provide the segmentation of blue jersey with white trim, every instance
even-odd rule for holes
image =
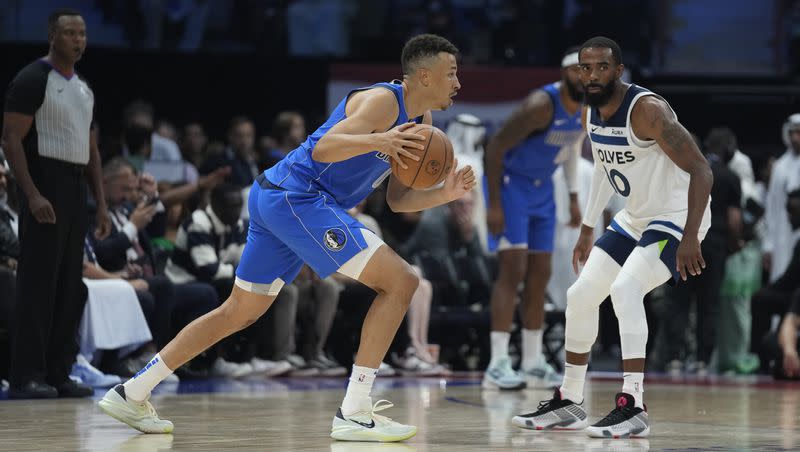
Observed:
[[[399,113],[393,127],[409,121],[403,99],[403,86],[398,82],[387,83],[382,82],[370,86],[351,91],[336,107],[326,122],[313,133],[297,148],[292,151],[274,166],[265,171],[265,176],[271,183],[289,191],[308,193],[324,193],[333,198],[340,207],[348,209],[356,205],[364,199],[388,177],[391,172],[390,156],[376,151],[372,151],[343,161],[327,163],[313,160],[312,153],[316,144],[333,126],[346,118],[346,102],[354,92],[377,88],[384,88],[392,91],[399,105]],[[414,120],[419,123],[423,117],[419,117]]]
[[[504,157],[504,168],[506,173],[517,175],[532,179],[540,179],[549,183],[553,173],[557,168],[556,158],[562,149],[575,144],[575,141],[582,137],[581,112],[579,108],[572,116],[567,112],[561,102],[559,89],[561,82],[555,82],[540,88],[549,95],[553,105],[553,117],[548,127],[531,135],[506,153]]]

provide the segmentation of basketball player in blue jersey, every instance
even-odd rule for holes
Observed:
[[[644,437],[650,433],[649,420],[643,400],[645,355],[648,332],[643,300],[646,293],[670,280],[686,279],[688,275],[699,275],[705,266],[699,245],[710,225],[710,194],[713,178],[710,166],[687,131],[678,121],[675,113],[663,98],[643,88],[622,82],[621,52],[616,42],[604,37],[595,37],[583,44],[579,56],[580,75],[588,105],[584,118],[592,147],[595,169],[580,235],[574,250],[573,263],[579,279],[568,289],[566,317],[566,363],[563,383],[550,400],[541,403],[535,412],[514,417],[512,423],[520,427],[538,430],[553,429],[586,429],[589,436],[601,438]],[[598,334],[599,305],[609,294],[619,323],[624,373],[622,391],[614,396],[615,407],[605,418],[589,427],[584,405],[584,385],[590,350]],[[625,206],[614,218],[608,230],[594,243],[593,230],[605,206],[614,192],[625,198]]]
[[[580,212],[577,202],[577,165],[579,156],[577,145],[584,137],[580,117],[583,94],[579,78],[577,47],[567,51],[563,57],[561,80],[534,91],[510,117],[487,145],[487,217],[489,232],[488,243],[491,251],[498,251],[499,273],[491,295],[492,330],[491,335],[491,360],[481,385],[486,389],[520,389],[524,387],[549,388],[559,383],[560,377],[546,361],[542,353],[542,333],[545,291],[550,276],[556,219],[552,177],[555,170],[563,162],[570,195],[571,226],[576,227],[580,224]],[[516,306],[517,289],[524,280],[525,287],[521,303],[522,331],[522,359],[519,374],[512,369],[508,351],[509,336]]]
[[[145,433],[172,432],[173,423],[159,418],[148,400],[151,390],[175,369],[225,337],[253,323],[269,308],[283,285],[294,279],[305,261],[323,278],[337,271],[369,286],[378,293],[363,323],[361,342],[344,399],[333,420],[331,438],[350,441],[402,441],[415,435],[416,427],[402,424],[375,413],[392,406],[386,400],[372,404],[370,392],[380,364],[418,286],[418,277],[408,264],[365,227],[346,213],[357,204],[389,176],[387,202],[394,211],[419,211],[453,201],[473,189],[476,180],[470,167],[451,171],[442,186],[424,191],[409,190],[391,176],[391,159],[404,168],[408,159],[420,159],[408,149],[424,149],[419,135],[406,132],[411,122],[431,123],[430,110],[447,110],[460,87],[456,74],[458,49],[446,39],[433,35],[420,35],[408,40],[402,52],[403,80],[355,90],[342,100],[325,123],[280,162],[257,177],[249,196],[250,226],[247,243],[236,273],[235,287],[224,305],[189,324],[131,380],[110,390],[98,404],[107,414]]]

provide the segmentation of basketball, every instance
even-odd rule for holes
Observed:
[[[409,158],[403,158],[408,168],[404,169],[393,159],[391,163],[393,176],[404,185],[413,189],[426,189],[434,186],[443,181],[452,168],[454,156],[453,147],[445,133],[438,128],[425,124],[418,124],[409,128],[405,132],[418,134],[426,137],[424,141],[425,150],[411,149],[406,149],[420,156],[420,161],[415,161]]]

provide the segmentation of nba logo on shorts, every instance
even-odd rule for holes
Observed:
[[[357,380],[359,381],[357,382],[363,382],[365,378],[365,374],[361,373],[363,374],[359,374],[359,376]]]
[[[345,246],[347,238],[343,230],[336,228],[331,228],[326,231],[323,239],[326,247],[332,251],[339,251]]]

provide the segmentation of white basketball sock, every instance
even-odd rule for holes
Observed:
[[[123,384],[125,391],[126,398],[136,402],[142,402],[148,398],[152,389],[173,372],[167,366],[160,357],[160,354],[156,354],[145,367],[144,367],[133,377]]]
[[[622,392],[627,393],[633,396],[636,403],[636,407],[644,408],[643,399],[643,393],[644,391],[643,386],[644,372],[624,372],[623,375],[624,383],[622,388]]]
[[[567,399],[579,404],[583,402],[583,392],[588,365],[578,365],[567,363],[565,365],[565,373],[563,383],[560,388],[562,399]]]
[[[371,368],[354,365],[345,396],[341,406],[342,414],[346,416],[360,410],[365,409],[367,404],[371,404],[370,394],[378,369]]]
[[[522,361],[522,369],[529,370],[533,368],[538,364],[542,354],[542,344],[543,330],[539,329],[536,330],[522,329],[522,352],[523,356]]]
[[[490,335],[491,345],[491,358],[489,367],[491,367],[500,359],[508,356],[508,345],[510,338],[510,333],[502,331],[491,331]]]

